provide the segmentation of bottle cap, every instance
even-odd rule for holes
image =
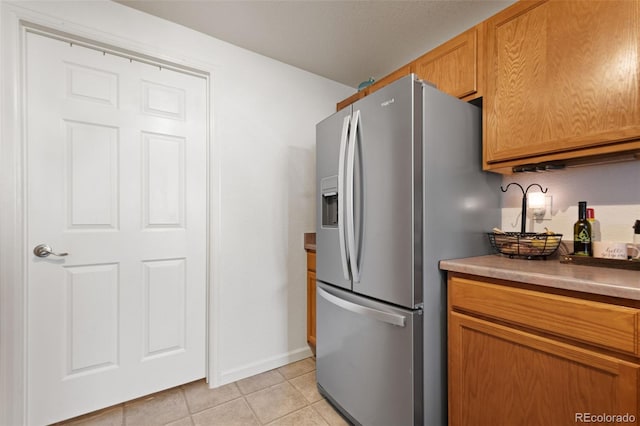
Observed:
[[[592,208],[587,208],[587,219],[595,219],[594,209]]]
[[[634,227],[634,233],[636,234],[640,234],[640,220],[636,220],[633,229]]]

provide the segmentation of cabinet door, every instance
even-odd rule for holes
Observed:
[[[308,272],[307,275],[307,340],[314,354],[316,349],[316,274],[313,272]]]
[[[478,26],[471,29],[443,44],[419,58],[411,64],[411,70],[420,78],[436,85],[439,90],[459,98],[470,99],[481,95],[479,91],[478,52],[478,41],[482,27]]]
[[[640,68],[639,63],[640,1],[595,1],[553,1],[543,2],[521,1],[486,21],[486,56],[487,66],[484,108],[485,167],[501,162],[547,155],[543,160],[605,154],[640,148]]]
[[[337,104],[337,111],[338,111],[366,96],[409,74],[412,72],[409,65],[405,65],[377,81],[375,83],[359,92],[345,99]]]
[[[370,86],[367,94],[370,94],[378,90],[411,73],[410,67],[409,65],[405,65],[395,71],[380,79]]]
[[[623,415],[627,413],[638,417],[638,393],[640,370],[639,365],[570,345],[457,313],[449,313],[449,417],[451,426],[462,425],[565,425],[583,423],[586,416],[606,414],[611,415]]]
[[[336,107],[336,111],[339,111],[344,108],[350,105],[360,99],[364,97],[368,94],[369,88],[366,88],[361,91],[355,93],[349,97],[337,103]]]

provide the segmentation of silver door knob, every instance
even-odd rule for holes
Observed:
[[[45,258],[43,257],[47,257],[50,255],[58,256],[62,257],[68,255],[68,253],[56,253],[52,251],[51,247],[45,244],[39,244],[41,245],[37,245],[33,250],[33,253],[38,257]]]

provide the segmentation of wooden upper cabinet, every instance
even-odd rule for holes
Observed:
[[[411,72],[415,73],[419,78],[435,84],[438,89],[453,96],[467,100],[482,96],[479,85],[482,74],[480,70],[481,49],[478,48],[482,37],[482,25],[478,25],[434,49],[411,63]]]
[[[389,84],[406,75],[410,74],[410,66],[406,65],[377,81],[370,86],[360,91],[338,103],[337,104],[337,111],[338,111],[362,98],[375,91]]]
[[[444,92],[467,101],[482,96],[482,48],[484,24],[480,24],[439,46],[412,62],[403,66],[379,80],[372,85],[342,101],[337,104],[337,111],[398,79],[411,73],[415,73],[419,78],[435,84],[438,89]]]
[[[369,89],[367,93],[368,94],[380,89],[385,86],[411,73],[410,66],[406,65],[393,72],[388,75],[377,81],[368,88]]]
[[[530,163],[581,158],[640,150],[640,0],[594,1],[521,1],[486,20],[486,84],[483,102],[484,126],[484,168],[491,169]]]
[[[364,89],[364,90],[357,92],[349,97],[337,103],[336,110],[338,111],[364,97],[368,94],[368,90],[369,88]]]

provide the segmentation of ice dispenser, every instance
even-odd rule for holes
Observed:
[[[332,227],[334,228],[338,226],[338,175],[331,176],[321,179],[322,209],[322,227]]]

